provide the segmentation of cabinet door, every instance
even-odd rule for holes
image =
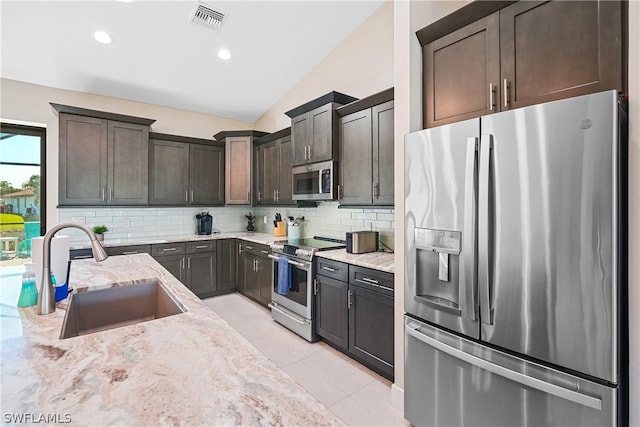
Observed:
[[[108,121],[108,151],[107,155],[108,163],[108,203],[116,205],[148,205],[148,170],[149,126],[120,122]]]
[[[202,253],[189,254],[187,257],[187,282],[188,286],[196,295],[201,296],[212,292],[216,290],[216,256],[215,252],[204,252]]]
[[[217,241],[217,262],[216,266],[217,276],[217,290],[235,289],[236,285],[236,244],[234,239],[222,239]]]
[[[99,119],[60,113],[59,122],[59,205],[101,205],[106,203],[107,169],[107,134],[108,130],[107,121]]]
[[[611,89],[622,90],[622,34],[621,15],[622,1],[566,1],[532,2],[516,2],[500,11],[500,39],[502,84],[508,84],[507,98],[501,98],[501,110],[514,108]]]
[[[393,306],[393,297],[381,294],[368,289],[350,285],[349,290],[351,294],[351,306],[349,310],[349,352],[355,356],[393,378],[394,355]]]
[[[244,278],[243,289],[244,293],[254,299],[258,300],[260,297],[260,286],[256,263],[257,263],[257,257],[249,254],[245,253],[243,257],[243,264]]]
[[[293,166],[296,166],[308,163],[307,154],[310,141],[310,128],[309,113],[306,113],[300,116],[292,118],[291,134],[292,142],[292,162]]]
[[[190,204],[212,206],[224,204],[225,179],[224,166],[224,160],[225,154],[223,148],[218,146],[210,146],[195,144],[191,144],[190,151],[190,178],[189,182],[190,192],[189,196]]]
[[[166,256],[158,256],[153,258],[159,263],[166,269],[176,278],[182,283],[187,284],[184,263],[185,265],[185,259],[183,255],[170,255]]]
[[[309,143],[310,147],[307,154],[308,159],[307,163],[313,163],[332,159],[335,140],[334,136],[334,116],[335,112],[333,107],[333,103],[328,103],[309,112],[309,123],[310,127],[309,134],[310,141]]]
[[[150,142],[150,188],[149,203],[161,205],[183,205],[188,203],[189,169],[189,144],[163,140],[152,140]]]
[[[424,93],[424,111],[423,126],[427,128],[472,118],[497,111],[497,104],[500,94],[499,82],[500,74],[499,21],[499,11],[489,16],[466,26],[428,44],[423,47]]]
[[[292,197],[292,184],[293,180],[292,171],[292,146],[291,137],[287,136],[279,140],[278,144],[279,148],[278,152],[279,156],[278,190],[277,197],[278,204],[295,204]]]
[[[373,204],[378,205],[394,205],[394,104],[392,100],[388,102],[372,107],[372,144],[373,186]]]
[[[261,204],[266,205],[273,205],[276,201],[276,192],[278,188],[278,183],[280,171],[278,164],[278,148],[275,141],[262,145],[262,155],[260,162],[261,173],[260,177],[262,188],[260,196]]]
[[[348,346],[348,287],[347,283],[335,280],[324,276],[315,275],[317,290],[315,298],[316,302],[316,333],[339,348],[347,350]]]
[[[371,109],[366,109],[342,117],[339,122],[339,146],[340,150],[339,177],[340,190],[338,199],[340,204],[353,205],[372,204],[372,132]]]
[[[226,204],[251,205],[251,197],[252,175],[251,171],[252,163],[252,138],[247,136],[239,137],[226,137],[226,153],[225,157],[226,173],[225,186]]]
[[[271,302],[272,286],[272,277],[273,273],[272,268],[273,263],[269,258],[261,257],[256,257],[256,270],[259,287],[259,294],[260,300],[265,306]]]

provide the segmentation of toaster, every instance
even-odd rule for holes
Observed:
[[[346,252],[348,253],[359,254],[378,251],[379,232],[375,231],[355,231],[355,232],[346,232]]]

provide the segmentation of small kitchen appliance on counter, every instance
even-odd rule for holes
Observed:
[[[197,235],[208,235],[212,234],[212,227],[213,217],[209,214],[208,210],[205,210],[200,213],[196,215],[197,223]]]
[[[346,253],[360,254],[378,251],[379,232],[375,231],[355,231],[355,232],[346,232]]]

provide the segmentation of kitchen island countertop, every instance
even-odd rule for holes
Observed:
[[[43,419],[80,425],[341,425],[340,420],[249,343],[147,254],[111,257],[97,264],[94,260],[74,260],[69,281],[79,292],[102,288],[131,285],[155,278],[186,308],[187,312],[159,319],[63,340],[59,338],[67,300],[59,302],[53,314],[36,316],[36,306],[19,309],[15,307],[20,285],[20,274],[3,277],[1,333],[1,374],[3,422],[9,422],[8,417],[21,417],[29,423],[43,423]]]

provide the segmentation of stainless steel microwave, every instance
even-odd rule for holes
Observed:
[[[306,165],[297,166],[293,168],[293,200],[333,200],[337,193],[336,189],[337,183],[335,178],[336,168],[336,164],[333,160]]]

